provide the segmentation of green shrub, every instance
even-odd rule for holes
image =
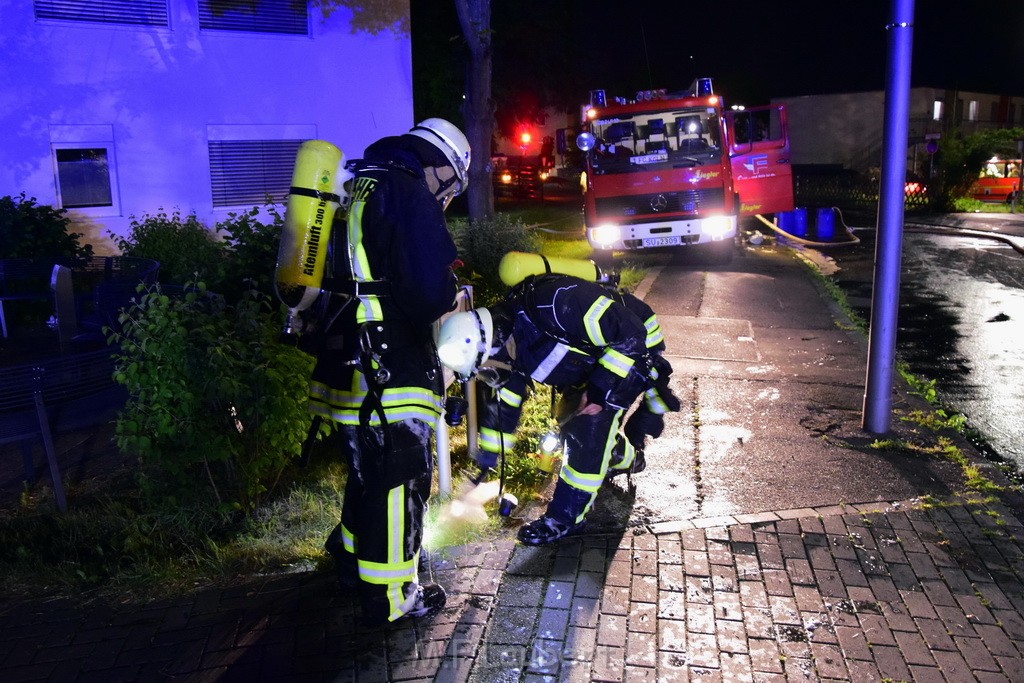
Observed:
[[[470,222],[463,220],[452,220],[448,226],[458,249],[459,257],[465,262],[466,272],[460,272],[461,280],[475,286],[475,298],[479,305],[485,305],[508,289],[498,278],[498,266],[503,256],[511,251],[539,252],[539,240],[528,231],[521,220],[501,214],[497,214],[487,221]]]
[[[240,214],[230,213],[228,219],[217,224],[215,231],[224,235],[223,240],[227,250],[222,284],[212,287],[226,296],[229,301],[237,300],[243,290],[252,287],[267,295],[274,296],[274,279],[280,236],[283,226],[283,218],[272,203],[265,207],[272,220],[268,225],[256,219],[261,210],[256,206]]]
[[[222,507],[251,510],[274,485],[289,463],[299,454],[311,420],[307,407],[307,390],[313,359],[295,348],[276,342],[279,321],[268,297],[252,289],[235,305],[226,304],[223,296],[208,291],[204,283],[187,284],[183,296],[169,297],[156,286],[120,317],[124,333],[112,335],[111,341],[120,344],[115,379],[128,389],[130,397],[115,426],[119,449],[139,456],[143,490],[153,500],[173,501],[194,496],[214,497]]]
[[[150,258],[160,262],[160,282],[181,285],[194,280],[201,280],[211,283],[216,290],[223,277],[226,246],[192,213],[183,219],[178,211],[169,214],[159,211],[155,215],[145,214],[140,218],[131,217],[128,236],[124,237],[109,233],[123,256]]]
[[[51,206],[37,204],[35,198],[27,198],[24,192],[17,197],[7,196],[0,197],[0,256],[7,258],[46,258],[64,262],[72,262],[77,259],[86,258],[92,255],[92,246],[79,244],[82,234],[69,231],[70,222],[65,209],[56,209]]]

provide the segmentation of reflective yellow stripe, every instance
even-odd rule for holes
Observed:
[[[359,559],[358,566],[360,579],[369,583],[380,585],[389,584],[396,584],[401,596],[401,588],[403,583],[411,582],[417,579],[417,569],[415,560],[399,563],[377,563]],[[404,597],[400,597],[398,602],[404,601]]]
[[[357,425],[359,421],[359,412],[367,393],[365,380],[361,372],[356,371],[353,376],[353,386],[348,390],[334,389],[320,382],[311,382],[309,409],[312,414],[321,416],[346,425]],[[440,414],[441,406],[441,397],[433,391],[419,387],[393,387],[385,389],[382,398],[382,405],[384,414],[390,423],[406,419],[420,419],[432,426]],[[377,425],[382,424],[376,410],[370,416],[370,424]]]
[[[497,393],[499,400],[512,407],[520,407],[522,402],[522,396],[502,387]]]
[[[646,341],[647,348],[652,348],[665,340],[660,325],[657,320],[656,316],[652,315],[645,323],[645,328],[647,332]]]
[[[604,354],[599,360],[599,364],[620,377],[626,377],[630,369],[634,364],[634,360],[611,348],[607,348]]]
[[[514,433],[505,433],[489,428],[482,427],[479,431],[479,439],[478,444],[481,450],[495,453],[500,452],[503,447],[506,452],[512,450],[516,440]]]
[[[567,462],[563,462],[559,477],[571,486],[589,494],[586,503],[574,521],[578,523],[582,522],[596,500],[598,491],[605,478],[607,472],[624,411],[618,410],[614,417],[605,438],[602,450],[602,457],[598,474],[582,473],[570,467]]]
[[[342,543],[343,547],[347,552],[356,553],[356,538],[350,530],[342,524],[341,531]]]
[[[572,487],[584,491],[591,493],[596,493],[605,479],[603,473],[590,474],[577,471],[567,464],[564,464],[560,472],[560,478]]]
[[[612,304],[612,300],[602,296],[594,302],[584,317],[585,328],[593,344],[597,346],[605,346],[606,344],[600,325],[600,319],[604,313]]]
[[[663,414],[669,411],[666,403],[662,400],[660,395],[657,390],[652,388],[645,391],[645,400],[647,409],[651,412],[657,414]]]

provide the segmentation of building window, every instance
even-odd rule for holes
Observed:
[[[34,0],[35,15],[37,19],[45,19],[99,23],[167,27],[168,21],[167,0],[90,0],[86,2],[79,0]]]
[[[213,206],[218,207],[265,204],[268,198],[275,202],[284,202],[289,192],[297,152],[303,140],[212,140],[208,142]]]
[[[200,29],[302,35],[308,35],[309,29],[307,3],[290,0],[199,0]]]
[[[1016,116],[1016,108],[1014,103],[1009,103],[1008,107],[1007,122],[1008,124],[1012,125],[1015,120]]]
[[[968,121],[978,121],[978,102],[974,100],[970,100],[968,104]]]
[[[941,121],[943,117],[943,112],[944,108],[942,100],[934,100],[933,105],[932,120],[937,121]]]
[[[74,209],[105,207],[115,208],[115,187],[110,148],[102,145],[90,146],[55,145],[53,150],[55,159],[59,201],[61,208]]]

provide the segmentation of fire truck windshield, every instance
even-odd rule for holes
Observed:
[[[720,163],[722,152],[719,117],[712,108],[692,108],[645,112],[633,115],[592,121],[591,130],[597,143],[591,158],[592,172],[599,175],[674,168],[683,168]]]

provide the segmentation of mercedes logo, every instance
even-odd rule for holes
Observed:
[[[651,208],[654,212],[660,212],[666,210],[668,205],[668,200],[664,194],[659,194],[651,198],[650,204]]]

